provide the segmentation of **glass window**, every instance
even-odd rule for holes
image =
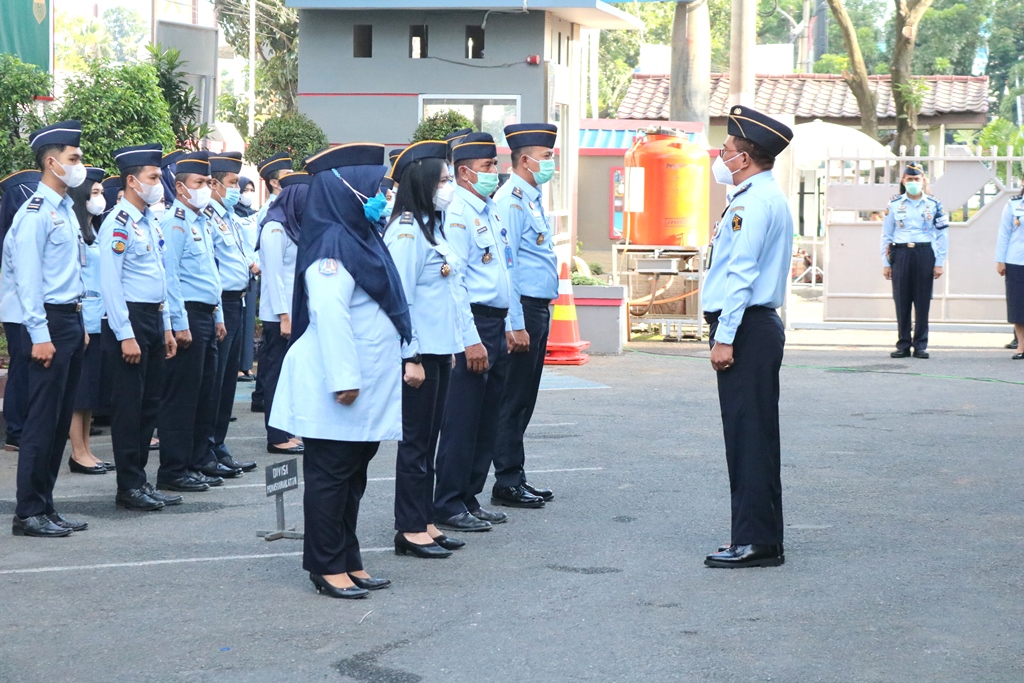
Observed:
[[[449,110],[457,111],[472,121],[475,129],[492,134],[498,147],[507,146],[503,130],[506,125],[519,122],[520,97],[510,95],[478,96],[456,95],[421,95],[421,117],[426,117]]]
[[[466,33],[466,59],[484,59],[484,54],[485,38],[484,29],[480,26],[466,26],[465,35]]]
[[[372,25],[353,25],[353,58],[372,58]]]
[[[409,29],[409,57],[415,59],[425,58],[428,56],[427,33],[427,25],[411,25]]]

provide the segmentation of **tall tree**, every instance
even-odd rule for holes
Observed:
[[[102,18],[104,27],[112,42],[113,60],[123,63],[133,61],[137,61],[139,48],[147,38],[146,26],[140,14],[134,10],[122,6],[110,7],[103,12]]]
[[[988,65],[986,71],[990,78],[990,93],[1001,101],[1000,111],[1008,114],[1013,108],[1013,101],[1007,101],[1005,94],[1009,88],[1011,98],[1024,91],[1024,75],[1020,68],[1020,58],[1024,51],[1024,0],[999,0],[995,6],[989,26],[990,34],[988,39],[989,55]]]
[[[912,148],[916,139],[917,127],[917,114],[920,107],[921,92],[919,86],[911,81],[912,63],[918,27],[922,18],[932,4],[933,0],[894,0],[896,4],[894,32],[895,38],[890,70],[893,96],[897,117],[897,128],[894,149]]]
[[[850,69],[844,69],[842,73],[857,101],[861,116],[861,131],[875,139],[878,139],[877,96],[871,89],[867,69],[860,46],[857,30],[846,8],[843,0],[828,0],[829,7],[840,29],[849,60]]]
[[[709,130],[711,34],[709,9],[706,0],[676,2],[671,38],[672,52],[670,95],[670,119],[677,121],[691,121],[703,124],[706,136]]]

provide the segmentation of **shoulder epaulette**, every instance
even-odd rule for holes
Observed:
[[[413,217],[412,212],[408,211],[404,211],[399,221],[400,224],[409,224],[409,225],[413,224]]]
[[[204,211],[203,210],[203,214],[206,218],[210,218],[213,216],[214,210],[212,206],[213,205],[208,205]]]
[[[739,188],[732,196],[732,201],[736,201],[734,200],[751,188],[751,183],[746,183]]]
[[[44,200],[42,196],[33,196],[29,201],[27,205],[27,211],[32,212],[36,212],[40,209],[42,205]]]
[[[185,218],[185,210],[181,207],[177,207],[174,214],[174,218],[180,220]]]
[[[514,186],[511,191],[512,196],[518,199],[523,199],[523,193],[521,188],[517,186]]]
[[[1020,201],[1018,200],[1024,199],[1024,191],[1021,192],[1021,193],[1011,196],[1010,200]]]
[[[124,210],[120,210],[115,219],[116,222],[125,227],[130,218],[129,214]]]
[[[890,198],[890,203],[892,203],[902,198],[903,194],[897,193]]]

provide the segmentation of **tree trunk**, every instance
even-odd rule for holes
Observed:
[[[857,101],[861,115],[861,131],[873,139],[878,139],[877,94],[871,91],[869,78],[854,25],[844,5],[842,0],[827,0],[829,6],[842,34],[850,64],[850,71],[844,70],[843,76]]]
[[[705,137],[709,134],[710,66],[711,47],[709,9],[706,0],[694,2],[676,2],[672,31],[672,53],[670,95],[670,119],[674,121],[696,122],[703,124]]]
[[[893,96],[897,118],[897,131],[894,150],[898,153],[903,146],[909,151],[915,146],[917,128],[917,117],[916,104],[908,89],[911,89],[911,66],[918,25],[925,12],[931,7],[933,0],[894,0],[896,6],[894,46],[890,70]]]

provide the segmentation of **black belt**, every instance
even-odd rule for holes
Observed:
[[[712,312],[704,312],[704,318],[707,323],[711,324],[719,320],[722,311],[714,311]],[[758,306],[750,306],[745,309],[744,313],[751,311],[758,312],[769,311],[773,311],[776,309],[766,306],[756,305]]]
[[[492,318],[503,319],[508,315],[508,308],[499,308],[477,303],[471,303],[471,309],[474,315],[480,315],[484,317]]]
[[[241,290],[237,291],[222,291],[222,299],[240,299],[245,297],[247,293],[247,290]]]
[[[931,242],[919,242],[915,243],[892,243],[891,246],[897,249],[903,249],[926,248],[926,247],[931,250],[932,246]]]
[[[136,302],[126,302],[126,306],[130,309],[149,311],[154,311],[158,312],[162,311],[164,307],[164,303]]]
[[[552,300],[544,298],[533,297],[522,295],[520,297],[522,303],[528,303],[538,305],[549,306]]]
[[[210,304],[202,302],[190,301],[185,301],[184,306],[185,310],[207,314],[215,313],[218,310],[219,306],[215,304]]]
[[[46,311],[63,313],[73,313],[80,312],[82,308],[82,304],[79,302],[74,303],[60,304],[44,303],[44,308]]]

